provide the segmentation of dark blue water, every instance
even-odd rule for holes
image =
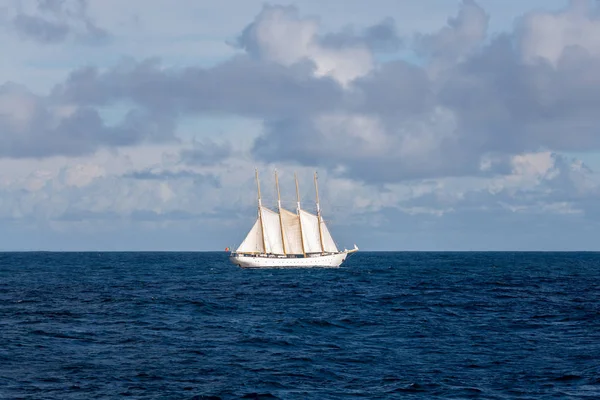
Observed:
[[[600,398],[600,253],[360,253],[351,257],[342,269],[244,270],[229,264],[225,253],[0,253],[0,399],[86,399],[126,397],[145,399],[214,399],[465,398],[507,399]]]

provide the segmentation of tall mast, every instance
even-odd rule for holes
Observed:
[[[320,239],[321,251],[324,252],[323,240],[322,229],[321,222],[322,224],[321,209],[320,211],[319,196],[317,179],[317,172],[315,171],[314,175],[314,179],[316,194],[317,220],[318,218],[319,235]]]
[[[284,255],[287,255],[285,244],[285,239],[284,230],[281,211],[281,203],[279,186],[277,170],[275,170],[275,178],[277,194],[278,206],[278,208],[280,227],[282,242],[282,244]]]
[[[256,167],[255,172],[256,181],[257,185],[258,199],[259,219],[260,219],[263,248],[264,252],[267,253],[266,243],[265,240],[265,236],[264,225],[262,215],[262,208],[261,195],[259,178],[258,174],[258,170]]]
[[[294,177],[295,181],[297,198],[297,212],[299,220],[299,224],[301,233],[300,237],[301,239],[302,249],[304,257],[306,257],[305,247],[303,239],[303,234],[301,218],[300,210],[301,212],[299,190],[297,177],[296,173],[294,173]]]

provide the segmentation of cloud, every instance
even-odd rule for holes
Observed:
[[[527,63],[547,62],[556,67],[565,53],[571,51],[582,51],[594,57],[600,56],[600,18],[597,11],[597,3],[591,0],[570,0],[568,8],[557,12],[530,12],[523,18],[520,27],[522,37],[520,45],[521,56]]]
[[[357,33],[355,26],[349,26],[340,32],[330,33],[324,35],[319,40],[324,47],[335,48],[354,47],[364,45],[375,53],[392,53],[402,49],[403,41],[398,33],[394,18],[389,17],[376,24],[368,27]]]
[[[161,167],[160,158],[152,158],[140,164],[131,164],[129,155],[107,152],[106,156],[85,158],[86,162],[72,162],[69,158],[49,160],[42,166],[34,167],[33,171],[23,173],[19,176],[11,176],[5,169],[0,175],[0,219],[22,219],[26,217],[43,224],[47,224],[56,221],[133,219],[137,220],[140,215],[151,213],[155,214],[155,221],[159,215],[171,220],[177,214],[185,213],[199,217],[208,216],[220,207],[215,204],[225,204],[219,198],[222,194],[220,175],[208,172],[202,172],[190,169],[169,169]],[[116,170],[110,170],[102,160],[107,161],[114,165],[120,165]],[[16,160],[11,163],[16,166],[20,161]],[[234,198],[228,193],[230,201]]]
[[[526,15],[512,32],[487,38],[488,14],[472,0],[464,0],[455,16],[436,32],[412,37],[411,48],[423,58],[417,63],[403,60],[377,61],[376,51],[397,49],[400,42],[391,19],[361,30],[352,28],[332,33],[322,33],[318,18],[302,16],[297,8],[289,6],[265,6],[238,38],[237,44],[247,52],[212,67],[168,67],[159,60],[125,61],[110,69],[87,67],[76,70],[46,98],[8,89],[10,99],[0,104],[5,108],[2,137],[4,156],[45,156],[55,154],[84,154],[105,146],[117,147],[172,139],[181,118],[209,116],[242,116],[263,122],[264,130],[249,149],[256,161],[286,163],[325,168],[336,176],[382,184],[416,179],[450,177],[487,177],[510,172],[510,158],[516,155],[544,150],[555,152],[600,150],[597,111],[600,101],[600,58],[593,51],[587,35],[567,35],[561,49],[530,54],[537,37],[545,37],[544,17],[550,17],[568,27],[583,20],[582,29],[595,36],[596,12],[575,1],[567,9],[551,14],[539,12]],[[178,154],[183,164],[207,166],[226,161],[231,155],[226,146],[206,141]],[[101,116],[101,109],[124,104],[131,106],[130,113],[117,125],[107,123]]]
[[[163,142],[172,139],[174,124],[174,117],[168,114],[152,115],[141,109],[130,109],[121,121],[114,125],[108,125],[102,118],[98,110],[92,107],[60,103],[50,98],[35,95],[20,85],[8,83],[0,86],[0,157],[20,158],[25,157],[44,157],[56,155],[68,155],[72,156],[92,153],[102,147],[129,146],[151,141]]]
[[[201,142],[194,142],[192,148],[183,149],[179,154],[180,160],[183,163],[190,165],[209,166],[218,164],[230,157],[232,153],[231,145],[227,143],[221,144],[216,143],[213,141],[207,139]]]
[[[300,17],[298,8],[291,6],[276,6],[266,5],[252,23],[246,27],[236,42],[251,55],[261,60],[277,63],[284,66],[290,66],[299,62],[309,61],[315,64],[315,76],[330,76],[343,85],[347,84],[357,78],[366,74],[372,70],[374,62],[371,49],[389,45],[393,47],[398,45],[399,39],[390,20],[366,30],[365,36],[357,36],[350,32],[340,33],[321,38],[318,31],[319,23],[316,18]]]
[[[463,60],[479,48],[486,38],[489,21],[489,17],[481,7],[473,0],[463,0],[457,16],[453,18],[449,18],[447,26],[432,34],[416,34],[414,46],[418,54],[426,58],[430,64],[428,69],[434,73],[441,69],[449,67]]]
[[[69,39],[88,44],[99,44],[106,43],[110,38],[110,34],[104,29],[96,25],[87,12],[88,5],[87,0],[38,0],[34,2],[28,1],[20,4],[10,23],[15,32],[22,38],[44,44],[52,44],[61,43]]]
[[[486,210],[491,213],[564,214],[578,214],[595,213],[599,209],[597,205],[593,205],[589,200],[600,195],[600,183],[594,173],[582,161],[546,151],[546,152],[525,153],[511,157],[509,162],[511,170],[508,174],[482,180],[466,190],[458,189],[456,185],[437,185],[402,202],[402,208],[420,207],[446,212],[464,214],[478,210]]]
[[[345,115],[343,123],[324,125],[319,122],[330,118],[328,111],[295,119],[286,118],[266,122],[265,134],[256,141],[253,151],[256,157],[269,162],[291,159],[302,164],[323,166],[347,176],[372,182],[384,182],[450,176],[476,176],[506,172],[506,161],[492,164],[488,169],[481,166],[489,159],[506,160],[507,156],[544,149],[555,151],[600,151],[599,119],[596,111],[599,105],[600,81],[599,58],[592,53],[579,50],[590,43],[590,36],[569,36],[570,44],[561,54],[561,62],[554,66],[542,61],[533,63],[519,51],[535,32],[542,28],[530,21],[536,19],[530,15],[520,21],[520,29],[486,40],[488,16],[474,1],[463,1],[457,17],[449,20],[449,25],[432,34],[417,36],[413,44],[418,54],[428,55],[423,65],[414,65],[401,61],[386,62],[368,74],[355,80],[345,99],[345,113],[336,112],[337,116]],[[578,3],[572,3],[567,9],[552,16],[569,24],[574,15],[595,22],[595,13],[585,14]],[[366,136],[379,144],[378,148],[367,142]],[[370,120],[368,127],[356,122]],[[595,38],[593,29],[585,31]],[[294,143],[292,152],[288,143]]]
[[[493,244],[504,249],[528,248],[517,241],[529,235],[545,246],[558,245],[558,241],[545,233],[551,223],[574,230],[573,218],[582,222],[579,230],[593,226],[587,220],[598,215],[598,178],[582,162],[550,152],[536,152],[510,157],[507,175],[474,179],[460,178],[445,178],[382,184],[376,187],[319,170],[321,205],[334,236],[342,246],[350,246],[355,242],[371,249],[413,248],[424,249],[471,249]],[[78,248],[87,248],[106,232],[102,247],[123,245],[108,235],[126,231],[146,239],[135,244],[136,248],[150,249],[151,237],[151,232],[162,231],[171,235],[189,236],[191,228],[208,232],[220,230],[220,238],[206,238],[213,248],[222,248],[220,241],[232,246],[240,242],[255,218],[256,196],[252,160],[231,159],[225,168],[217,168],[214,173],[202,169],[180,169],[176,162],[170,169],[164,166],[164,153],[158,152],[141,163],[133,159],[137,150],[129,148],[118,152],[103,151],[104,156],[80,157],[77,161],[65,157],[59,166],[52,167],[54,159],[36,161],[23,168],[25,160],[4,160],[0,174],[0,219],[19,232],[18,224],[31,227],[32,232],[44,232],[48,235],[89,235],[89,241]],[[314,204],[314,189],[311,184],[313,168],[294,166],[299,173],[302,204],[309,210]],[[284,206],[295,207],[295,195],[291,169],[283,168],[280,177]],[[266,172],[273,166],[259,164],[264,201],[269,206],[275,204],[273,176]],[[195,182],[195,175],[215,175],[221,184],[218,188],[209,181]],[[501,241],[503,234],[516,231],[509,241]],[[21,178],[9,173],[10,169],[19,170]],[[50,244],[40,241],[37,248],[46,248]],[[175,242],[162,248],[180,248]],[[195,243],[190,243],[188,249],[194,249]],[[563,232],[553,232],[562,238]]]
[[[20,14],[13,19],[13,24],[16,31],[21,35],[28,38],[32,38],[43,43],[52,43],[61,42],[65,40],[69,32],[69,27],[63,23],[54,23],[38,17]]]
[[[211,174],[205,174],[190,170],[178,170],[174,171],[168,170],[164,170],[154,171],[150,169],[145,169],[147,170],[129,172],[123,175],[124,178],[137,179],[135,180],[165,181],[183,179],[191,179],[196,183],[202,184],[206,183],[216,188],[221,187],[220,179],[216,176]]]
[[[203,215],[196,215],[188,212],[180,211],[171,211],[164,213],[158,213],[154,211],[135,211],[127,216],[120,215],[113,212],[101,212],[77,211],[67,210],[65,213],[57,217],[54,221],[63,222],[68,222],[101,221],[111,221],[114,223],[115,221],[124,220],[136,222],[154,222],[177,221],[188,221],[200,219]]]
[[[472,145],[476,144],[480,152],[490,151],[513,152],[531,151],[545,148],[560,151],[576,151],[599,150],[600,140],[596,126],[597,118],[596,112],[600,99],[597,90],[600,86],[599,59],[581,54],[566,54],[564,63],[554,68],[545,63],[527,64],[522,62],[509,37],[504,36],[496,39],[479,54],[454,68],[447,76],[447,82],[439,94],[440,101],[454,111],[459,118],[461,135]]]
[[[463,1],[455,14],[436,31],[399,38],[393,19],[327,32],[318,17],[304,15],[298,7],[265,6],[248,25],[239,24],[236,55],[211,66],[198,66],[195,51],[186,52],[186,59],[125,59],[115,64],[94,65],[93,59],[67,46],[28,46],[38,52],[65,50],[81,67],[63,74],[67,77],[46,94],[33,93],[28,87],[9,82],[0,86],[0,218],[9,241],[19,234],[23,244],[38,236],[38,247],[77,243],[81,249],[99,243],[147,249],[157,243],[176,248],[187,239],[187,249],[235,244],[252,225],[256,204],[253,168],[259,166],[265,204],[274,205],[272,169],[279,169],[285,206],[295,207],[292,170],[299,172],[302,204],[308,208],[315,204],[311,172],[319,170],[322,207],[335,238],[344,246],[354,243],[371,248],[470,249],[497,242],[506,248],[531,248],[540,243],[550,250],[568,242],[573,249],[587,239],[591,248],[598,225],[600,186],[593,153],[600,150],[599,119],[600,67],[598,9],[593,3],[575,2],[556,12],[533,11],[523,16],[509,31],[491,36],[488,31],[489,14],[474,1]],[[8,15],[9,26],[27,40],[48,44],[93,43],[97,25],[84,23],[88,12],[77,14],[74,2],[46,0],[27,4]],[[113,59],[98,51],[99,62],[112,63]],[[589,165],[572,157],[569,152],[580,152]],[[64,59],[47,61],[64,67]],[[162,47],[173,43],[161,38]]]
[[[318,78],[311,75],[312,69],[304,64],[288,67],[272,64],[265,64],[242,55],[211,68],[190,67],[181,69],[169,69],[162,66],[159,60],[147,60],[140,62],[125,62],[115,68],[105,71],[90,67],[74,71],[63,84],[56,87],[52,96],[60,101],[93,106],[103,106],[126,100],[157,113],[192,115],[210,114],[237,115],[261,118],[269,117],[302,115],[324,109],[332,109],[341,102],[342,88],[329,78]]]

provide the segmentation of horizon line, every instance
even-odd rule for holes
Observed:
[[[361,250],[354,254],[369,253],[600,253],[600,250],[554,250],[508,250],[503,250]],[[0,253],[230,253],[230,251],[220,250],[8,250],[0,249]]]

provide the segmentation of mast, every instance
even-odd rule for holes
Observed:
[[[300,199],[298,183],[297,177],[296,173],[294,173],[294,177],[295,181],[297,198],[297,212],[299,220],[300,232],[301,243],[302,245],[303,256],[306,257],[305,247],[303,237],[302,223],[301,221],[302,219],[300,213],[301,208],[300,207]]]
[[[324,252],[323,239],[322,228],[321,226],[322,220],[319,201],[319,196],[317,179],[317,172],[315,171],[314,175],[314,179],[316,194],[316,202],[317,214],[319,233],[321,249],[322,254]]]
[[[287,255],[285,244],[285,240],[283,222],[281,212],[281,203],[279,186],[277,170],[275,170],[275,178],[277,194],[278,206],[279,219],[280,225],[280,229],[282,241],[282,244],[284,255]]]
[[[256,181],[257,185],[258,199],[259,217],[260,221],[263,247],[264,253],[267,253],[267,251],[265,239],[265,233],[263,220],[262,215],[262,205],[261,198],[260,185],[258,173],[258,169],[256,167],[255,172]]]

